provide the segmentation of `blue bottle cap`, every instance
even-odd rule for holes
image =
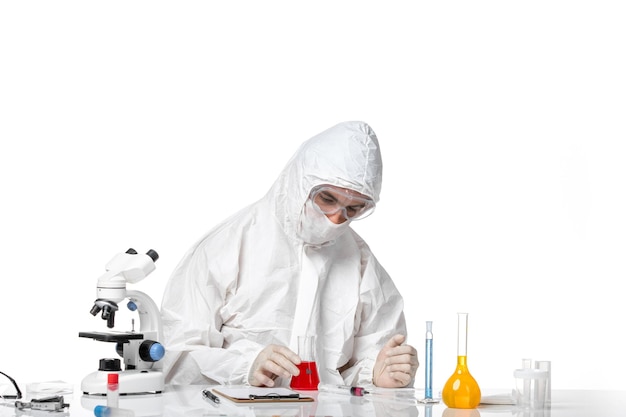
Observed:
[[[110,415],[110,411],[109,407],[101,405],[97,405],[94,409],[94,415],[97,417],[107,417]]]

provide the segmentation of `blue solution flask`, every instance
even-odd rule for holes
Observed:
[[[432,321],[426,321],[425,349],[425,355],[426,359],[425,368],[425,399],[433,399],[432,389],[433,375],[432,376],[433,368],[432,370],[433,352],[433,340],[432,325]]]

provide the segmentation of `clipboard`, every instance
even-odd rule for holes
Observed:
[[[274,388],[262,387],[245,387],[213,387],[212,390],[215,393],[236,403],[281,403],[304,402],[313,402],[314,398],[302,395],[297,392],[287,388],[279,387]]]

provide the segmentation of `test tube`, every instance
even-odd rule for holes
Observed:
[[[99,405],[97,405],[94,410],[95,417],[134,417],[135,415],[134,411],[129,409],[123,409],[115,407],[111,407]]]
[[[531,379],[527,378],[523,378],[523,395],[524,397],[523,402],[526,404],[530,404],[531,390],[530,392],[531,386]],[[528,358],[523,358],[522,361],[522,369],[528,370],[532,368],[532,359]]]
[[[425,370],[425,399],[432,399],[432,383],[433,379],[432,358],[433,338],[432,327],[432,321],[426,321],[425,350],[426,359]]]
[[[539,370],[546,371],[547,373],[547,379],[545,382],[546,385],[545,390],[545,405],[549,408],[551,405],[551,361],[535,361],[535,368]]]
[[[106,392],[107,405],[108,407],[115,408],[119,407],[119,375],[116,373],[111,373],[107,375],[107,394]]]

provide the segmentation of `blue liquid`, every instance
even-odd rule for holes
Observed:
[[[425,398],[432,399],[432,347],[433,339],[426,339],[426,353],[425,376]]]

